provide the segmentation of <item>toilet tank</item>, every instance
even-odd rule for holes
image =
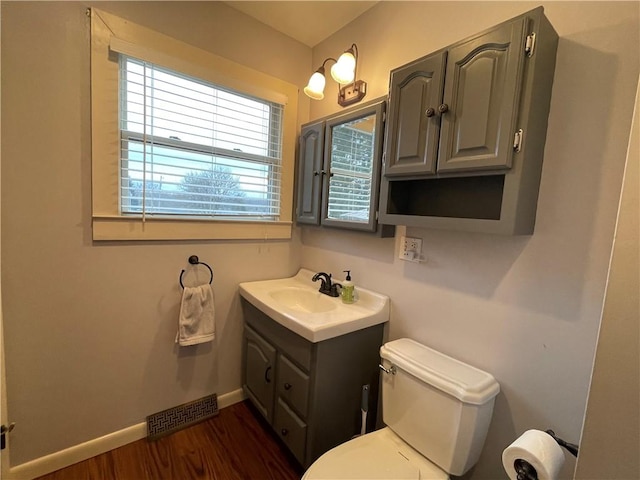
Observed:
[[[434,350],[409,339],[399,339],[383,345],[380,351],[383,366],[392,372],[382,375],[382,406],[384,423],[407,443],[449,474],[460,476],[470,469],[477,461],[481,453],[491,419],[495,397],[500,391],[499,385],[492,375]]]

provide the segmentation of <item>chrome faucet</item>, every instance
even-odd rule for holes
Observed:
[[[312,281],[317,282],[315,281],[321,280],[321,285],[319,289],[319,292],[332,297],[339,297],[338,287],[342,287],[342,285],[338,283],[332,283],[331,275],[324,272],[318,272],[312,277]]]

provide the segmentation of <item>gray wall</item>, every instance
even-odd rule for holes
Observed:
[[[640,479],[640,459],[638,453],[640,445],[640,244],[640,94],[636,99],[636,109],[625,174],[613,252],[588,402],[576,474],[577,479]]]
[[[579,441],[600,319],[639,66],[639,3],[549,2],[545,11],[561,36],[535,235],[528,237],[505,237],[412,229],[408,233],[422,238],[426,264],[409,264],[398,260],[396,240],[312,227],[298,228],[292,242],[179,242],[93,244],[90,227],[90,129],[88,21],[83,4],[62,2],[24,3],[2,3],[2,276],[9,411],[19,426],[11,440],[13,466],[137,423],[150,413],[211,393],[223,394],[240,388],[240,314],[236,287],[240,281],[289,275],[300,266],[334,272],[352,268],[356,284],[389,294],[393,301],[389,337],[409,336],[493,373],[502,385],[485,451],[471,478],[506,478],[500,463],[501,450],[527,428],[553,428],[568,441]],[[535,3],[382,2],[312,51],[304,46],[257,23],[218,2],[160,3],[101,2],[98,7],[302,86],[315,66],[356,42],[361,55],[360,74],[369,84],[368,99],[386,93],[388,70],[539,5]],[[192,252],[214,267],[218,331],[216,344],[180,352],[173,345],[179,298],[178,275]],[[323,102],[300,101],[300,123],[338,110],[330,78]],[[569,460],[562,476],[569,479],[574,463]]]

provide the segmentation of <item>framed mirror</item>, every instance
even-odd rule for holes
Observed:
[[[324,156],[324,172],[321,224],[330,226],[371,231],[375,231],[377,227],[377,211],[380,173],[381,169],[385,101],[379,100],[367,104],[338,116],[327,119],[325,123]]]

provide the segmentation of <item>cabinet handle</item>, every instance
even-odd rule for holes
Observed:
[[[271,383],[271,379],[269,376],[269,374],[272,368],[270,365],[265,371],[264,375],[264,379],[266,383]]]
[[[326,175],[326,171],[325,170],[321,170],[321,172],[319,172],[323,175]]]
[[[430,107],[425,111],[425,115],[428,117],[433,117],[435,114],[435,109],[431,107]]]
[[[315,176],[319,176],[319,172],[317,171],[313,171],[313,175]]]
[[[289,383],[285,383],[284,385],[284,389],[286,390],[290,390],[292,387],[293,386]]]
[[[441,115],[449,110],[449,108],[448,104],[444,103],[438,107],[438,111]]]
[[[286,437],[289,432],[286,428],[282,428],[281,431],[281,435]]]

